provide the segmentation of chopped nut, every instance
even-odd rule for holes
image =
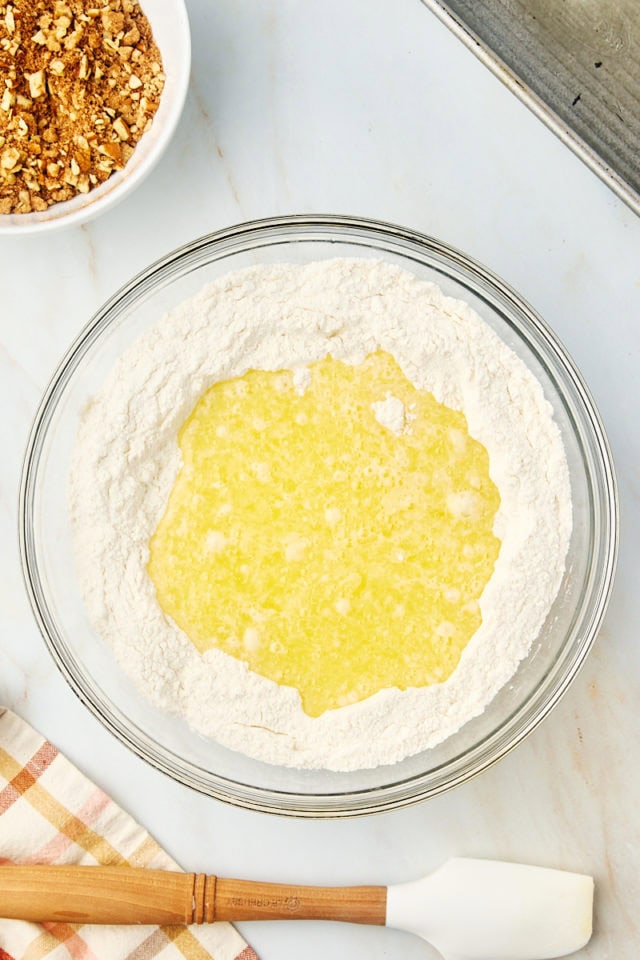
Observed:
[[[18,196],[19,201],[17,209],[17,212],[24,213],[31,212],[32,208],[31,200],[29,192],[26,190],[20,190]]]
[[[129,87],[134,90],[135,90],[142,86],[142,82],[137,75],[133,74],[129,78]]]
[[[68,29],[71,25],[72,21],[71,17],[65,15],[58,18],[55,22],[55,29],[54,34],[57,40],[62,40],[67,35]]]
[[[124,15],[121,13],[117,13],[111,10],[107,10],[102,13],[102,24],[105,31],[113,36],[117,35],[124,28]]]
[[[13,33],[15,30],[15,21],[13,13],[13,9],[11,5],[7,5],[5,15],[5,22],[6,28],[9,33]]]
[[[2,97],[0,101],[0,108],[6,112],[10,111],[14,104],[15,100],[15,96],[10,89],[5,88]]]
[[[6,170],[12,170],[20,163],[21,157],[20,151],[14,147],[10,147],[5,149],[0,158],[0,166]]]
[[[122,117],[118,117],[113,124],[113,128],[119,139],[125,141],[129,139],[130,133],[129,129]]]
[[[75,49],[78,45],[82,36],[82,29],[79,25],[72,33],[67,35],[64,41],[64,48],[68,51]]]
[[[126,45],[134,46],[139,43],[141,37],[140,32],[136,25],[134,23],[124,34],[122,38],[122,42]]]
[[[115,162],[120,164],[122,160],[122,150],[119,142],[115,141],[104,144],[99,147],[99,152],[107,156]]]
[[[46,93],[45,79],[43,70],[39,70],[34,73],[27,75],[29,86],[30,95],[34,99]]]
[[[61,76],[64,72],[65,68],[64,62],[60,59],[52,59],[49,64],[49,68],[50,72],[57,76]]]
[[[84,136],[80,135],[74,138],[76,148],[75,155],[75,159],[71,162],[73,163],[77,162],[80,172],[84,173],[88,173],[91,167],[91,154],[89,144],[87,140]]]

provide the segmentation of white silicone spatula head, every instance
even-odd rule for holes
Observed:
[[[435,947],[445,960],[546,960],[575,952],[587,943],[592,932],[593,882],[591,877],[557,870],[495,861],[459,858],[450,860],[432,874],[422,879],[388,888],[386,924],[421,936]]]

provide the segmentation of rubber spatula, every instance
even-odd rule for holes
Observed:
[[[313,887],[234,880],[206,875],[117,867],[36,866],[0,866],[0,915],[12,919],[109,924],[189,924],[220,920],[321,919],[385,925],[413,932],[433,945],[445,960],[541,960],[563,956],[584,946],[590,938],[592,926],[593,878],[557,870],[478,859],[452,859],[424,879],[393,886],[335,887]]]

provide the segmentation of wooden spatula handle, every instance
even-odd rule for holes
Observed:
[[[313,887],[266,883],[220,878],[210,875],[118,867],[22,866],[0,866],[0,917],[39,922],[51,921],[106,924],[182,924],[211,922],[215,920],[328,919],[384,925],[386,917],[386,886],[352,887]]]
[[[289,885],[218,878],[215,885],[215,919],[222,920],[315,919],[346,921],[384,926],[386,919],[387,888],[383,886],[329,887]]]

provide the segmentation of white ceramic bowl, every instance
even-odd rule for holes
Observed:
[[[159,106],[149,130],[141,139],[124,169],[115,173],[89,193],[53,205],[45,211],[26,214],[0,215],[0,235],[15,235],[40,232],[79,224],[99,215],[119,202],[136,188],[155,166],[168,144],[177,126],[185,100],[190,75],[191,47],[189,24],[184,0],[141,0],[141,6],[151,25],[155,40],[160,50],[166,79]]]

